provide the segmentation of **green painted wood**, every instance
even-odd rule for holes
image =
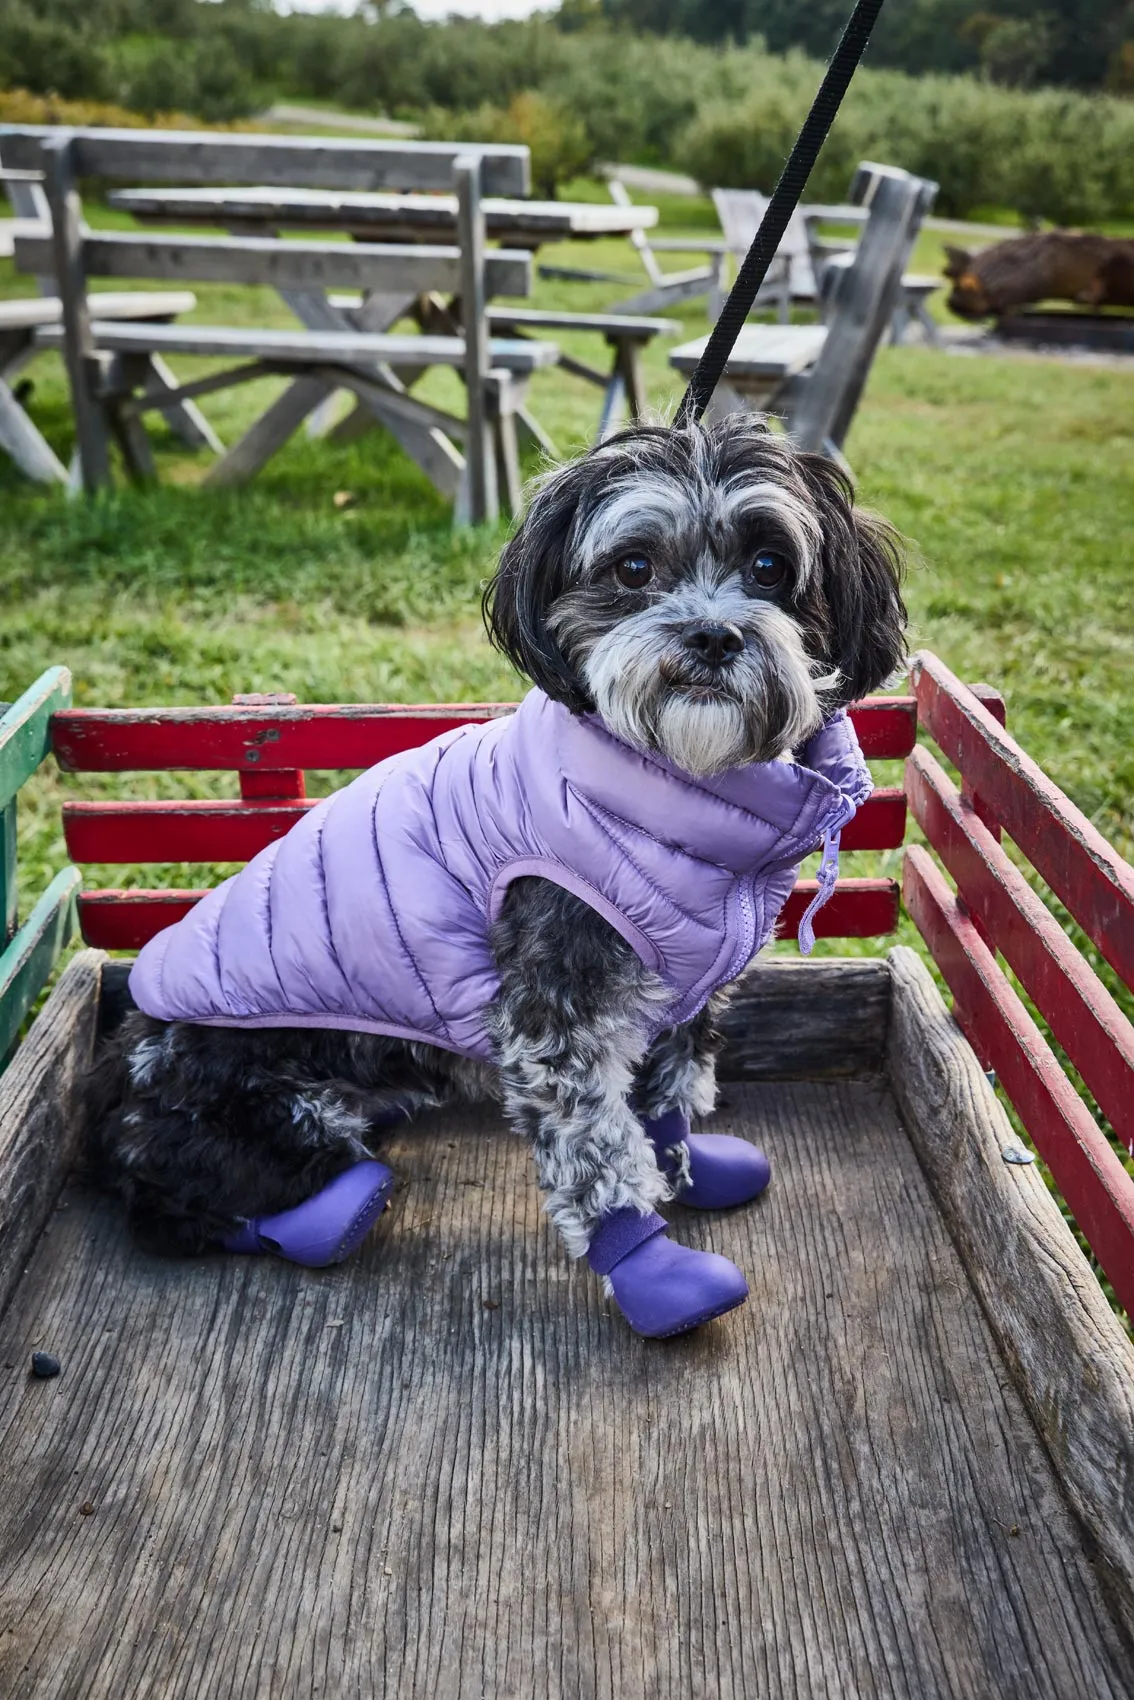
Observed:
[[[0,810],[0,948],[6,946],[14,935],[18,923],[16,872],[17,845],[16,834],[16,802],[14,799]]]
[[[35,772],[50,751],[50,717],[56,710],[71,706],[71,674],[66,667],[53,667],[46,670],[25,693],[8,707],[0,718],[0,809],[6,809],[20,788]]]
[[[62,949],[74,930],[77,893],[82,882],[78,868],[69,865],[57,875],[33,908],[27,920],[0,956],[0,1059],[6,1057],[29,1010],[42,989]]]

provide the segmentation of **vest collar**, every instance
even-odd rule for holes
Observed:
[[[872,783],[852,727],[843,712],[835,716],[808,742],[799,761],[755,763],[706,779],[694,778],[659,756],[643,753],[614,736],[595,714],[576,716],[535,689],[524,700],[519,714],[535,734],[534,754],[554,748],[563,781],[584,800],[692,856],[738,874],[755,872],[760,866],[812,850],[824,836],[839,829],[869,793]]]

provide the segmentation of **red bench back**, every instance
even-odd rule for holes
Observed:
[[[359,770],[459,725],[508,713],[511,705],[370,706],[366,705],[296,705],[293,698],[238,698],[232,707],[210,709],[66,710],[53,717],[53,749],[61,767],[72,772],[223,770],[239,775],[239,800],[70,802],[63,805],[63,821],[68,854],[78,864],[228,863],[245,860],[286,832],[316,799],[306,797],[306,770]],[[135,949],[186,912],[203,895],[199,889],[85,890],[79,898],[80,925],[87,943],[109,949]],[[816,931],[828,937],[869,937],[891,932],[897,924],[901,892],[895,879],[843,879],[817,919]],[[880,697],[860,704],[851,712],[867,758],[901,758],[912,749],[916,733],[916,705],[911,697]],[[906,807],[901,787],[881,787],[843,834],[846,850],[893,849],[904,842]],[[791,933],[815,889],[813,881],[800,881],[780,924]]]

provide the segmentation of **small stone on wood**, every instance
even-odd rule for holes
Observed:
[[[31,1371],[34,1378],[41,1379],[50,1379],[59,1375],[61,1370],[61,1363],[57,1358],[46,1352],[36,1351],[32,1355]]]

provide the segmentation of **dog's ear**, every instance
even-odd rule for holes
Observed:
[[[821,569],[822,625],[825,631],[826,665],[837,667],[841,676],[835,699],[841,707],[879,688],[904,664],[907,615],[901,592],[904,561],[899,535],[883,518],[855,507],[850,482],[831,461],[811,454],[798,457],[821,516],[824,538]]]
[[[948,278],[958,278],[971,268],[973,258],[971,252],[955,246],[947,245],[944,248],[946,263],[943,269],[944,276]]]
[[[594,706],[555,637],[549,632],[547,619],[553,605],[569,586],[569,541],[579,505],[593,485],[593,473],[584,460],[549,475],[537,489],[521,525],[504,548],[495,575],[486,588],[482,608],[490,642],[552,699],[563,703],[574,713],[586,712]]]

